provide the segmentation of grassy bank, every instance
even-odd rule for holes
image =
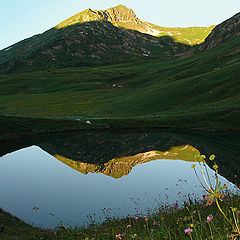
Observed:
[[[228,108],[219,112],[212,113],[211,117],[208,117],[210,113],[206,112],[184,113],[164,115],[126,118],[109,118],[75,117],[56,118],[36,117],[5,116],[0,116],[0,141],[10,139],[41,134],[45,134],[59,132],[81,130],[114,129],[130,129],[153,128],[191,129],[210,130],[232,130],[239,131],[240,128],[238,119],[240,119],[239,112],[231,112]],[[229,121],[229,117],[231,117],[231,121]]]
[[[62,224],[54,230],[46,230],[35,228],[25,223],[5,212],[0,210],[2,230],[0,234],[0,239],[17,239],[21,240],[36,239],[83,239],[87,240],[114,239],[172,239],[176,240],[183,239],[194,239],[198,240],[202,239],[239,239],[239,233],[232,231],[232,227],[223,216],[215,203],[209,206],[203,201],[197,201],[185,203],[184,207],[179,207],[177,201],[172,207],[162,206],[150,213],[146,216],[140,213],[135,216],[130,216],[124,219],[112,218],[108,218],[106,209],[106,219],[104,223],[98,224],[93,221],[87,228],[70,228]],[[234,223],[234,215],[238,224],[239,218],[240,198],[237,196],[226,194],[221,204],[222,209],[226,212],[229,219]]]

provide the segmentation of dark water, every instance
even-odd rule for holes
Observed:
[[[191,165],[193,164],[195,152],[199,150],[204,155],[216,154],[216,160],[219,165],[221,177],[221,182],[233,187],[230,182],[238,182],[238,174],[240,165],[239,156],[239,134],[227,133],[208,133],[193,131],[151,131],[145,130],[139,132],[119,131],[87,132],[49,135],[6,142],[0,144],[0,186],[1,192],[0,207],[24,220],[37,226],[48,227],[55,227],[61,221],[71,226],[89,223],[93,218],[97,221],[105,220],[105,215],[123,217],[127,215],[145,214],[148,210],[153,209],[162,204],[182,203],[190,198],[201,198],[205,193],[199,185]],[[214,172],[209,165],[208,170],[212,177]],[[33,211],[34,206],[40,208],[38,211]],[[197,170],[201,176],[198,165]]]

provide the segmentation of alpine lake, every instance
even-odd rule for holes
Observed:
[[[239,133],[231,132],[219,132],[211,131],[144,129],[139,130],[83,131],[43,135],[0,142],[0,207],[6,211],[18,217],[27,223],[44,228],[53,228],[62,224],[73,227],[87,225],[93,222],[100,222],[113,217],[121,218],[128,215],[135,216],[147,214],[164,205],[179,207],[185,202],[197,199],[202,199],[202,195],[206,194],[195,174],[192,164],[196,165],[195,169],[201,179],[204,183],[200,163],[213,185],[215,180],[211,161],[207,161],[208,165],[204,166],[202,161],[197,162],[194,156],[200,153],[208,157],[212,154],[216,155],[215,160],[219,167],[219,177],[221,184],[227,184],[229,189],[234,189],[234,184],[238,183],[240,168],[240,138]]]

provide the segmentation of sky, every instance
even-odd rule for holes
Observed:
[[[216,25],[229,18],[240,11],[240,0],[168,0],[84,0],[0,0],[0,49],[7,47],[21,40],[43,32],[53,27],[62,21],[83,10],[90,8],[93,10],[103,10],[117,5],[122,4],[134,10],[138,18],[163,27],[178,27],[201,26],[205,26]]]

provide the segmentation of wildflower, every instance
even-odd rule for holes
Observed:
[[[218,165],[216,164],[215,165],[214,163],[213,168],[215,171],[218,169]]]
[[[131,228],[131,227],[130,223],[128,226],[127,224],[127,228]]]
[[[223,195],[225,194],[218,192],[218,189],[216,190],[212,193],[208,195],[205,195],[205,200],[207,200],[207,205],[211,205],[214,201],[215,199],[219,199],[220,201],[224,201],[221,199],[225,196]]]
[[[209,159],[211,161],[213,161],[215,159],[215,155],[214,154],[210,156]]]
[[[158,225],[158,224],[154,219],[153,224],[154,226]]]
[[[212,213],[211,215],[207,216],[207,222],[211,222],[213,218],[213,217]]]
[[[187,234],[189,234],[193,232],[193,229],[189,228],[188,228],[183,231]]]
[[[195,212],[197,211],[193,211],[193,214],[197,213]]]
[[[122,238],[121,239],[121,234],[117,234],[119,235],[116,235],[116,238],[121,240]]]
[[[235,178],[237,178],[237,175],[235,175]]]
[[[193,228],[195,226],[192,224],[190,224],[190,227]]]
[[[123,237],[127,236],[125,235],[127,234],[123,232],[121,235]]]
[[[138,220],[140,218],[136,217],[135,216],[135,220]]]
[[[235,206],[235,208],[231,207],[231,208],[234,213],[237,209]]]
[[[143,216],[143,218],[147,218],[147,216]]]

